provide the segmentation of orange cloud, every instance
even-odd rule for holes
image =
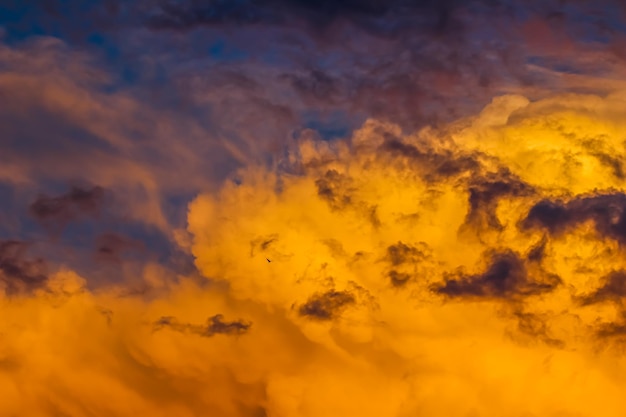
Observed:
[[[237,181],[226,181],[217,193],[199,195],[189,206],[187,237],[180,231],[181,246],[191,247],[201,277],[181,277],[153,264],[144,270],[142,292],[122,286],[91,290],[76,273],[64,270],[44,276],[35,287],[0,298],[0,382],[2,415],[289,416],[532,416],[622,416],[625,365],[622,355],[626,324],[623,242],[626,237],[622,161],[625,156],[620,95],[606,96],[557,96],[533,103],[521,96],[497,97],[483,112],[440,129],[425,129],[408,135],[392,124],[370,119],[349,140],[329,142],[305,138],[273,169],[253,164],[237,172]],[[4,283],[20,279],[7,268],[0,268]]]
[[[598,347],[619,347],[622,333],[621,303],[606,306],[605,299],[621,300],[621,269],[623,193],[621,118],[615,111],[619,97],[561,96],[533,103],[519,96],[499,97],[478,116],[457,122],[441,131],[425,130],[406,136],[395,126],[371,120],[346,143],[302,142],[286,163],[286,173],[249,168],[240,173],[241,184],[227,183],[219,195],[202,195],[191,205],[189,218],[198,268],[209,278],[226,281],[234,298],[262,303],[270,309],[282,309],[312,342],[352,359],[364,360],[388,378],[393,369],[377,364],[370,355],[396,357],[405,369],[432,367],[438,378],[423,370],[402,379],[401,407],[377,411],[387,415],[414,413],[457,415],[567,415],[618,415],[619,403],[613,396],[623,385],[596,356]],[[559,211],[539,217],[548,231],[533,226],[543,200],[574,199]],[[573,375],[581,375],[569,392],[599,389],[582,402],[575,396],[561,392]],[[342,405],[355,413],[364,398],[342,395]],[[429,394],[439,381],[456,401],[446,402],[446,393]],[[618,350],[603,351],[606,358],[616,359]],[[563,233],[550,233],[561,223],[567,227]],[[582,294],[588,302],[581,304],[576,297]]]

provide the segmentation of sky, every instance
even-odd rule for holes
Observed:
[[[136,0],[3,0],[0,7],[0,415],[10,417],[172,416],[275,417],[622,417],[626,408],[626,61],[626,6],[619,0]]]

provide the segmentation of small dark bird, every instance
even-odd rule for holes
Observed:
[[[266,259],[269,264],[271,261],[271,259],[270,261],[267,257]]]

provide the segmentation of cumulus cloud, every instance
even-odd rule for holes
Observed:
[[[602,46],[593,36],[612,36],[619,31],[585,2],[530,1],[523,23],[511,1],[320,2],[279,0],[212,2],[146,0],[133,5],[111,2],[98,27],[116,29],[123,42],[106,52],[135,58],[112,63],[55,38],[42,37],[0,46],[0,95],[12,98],[1,102],[0,173],[2,203],[78,238],[82,251],[53,263],[51,253],[0,232],[0,415],[64,416],[109,415],[273,417],[292,416],[622,416],[626,342],[624,139],[623,57],[617,38]],[[196,270],[153,253],[161,238],[194,256]],[[40,23],[56,26],[64,19],[51,2]],[[2,218],[5,223],[30,235],[29,222]],[[83,274],[71,266],[77,257],[90,264]],[[114,65],[122,65],[124,76],[112,76]],[[107,276],[95,286],[93,276]]]
[[[522,352],[538,353],[526,366],[546,354],[558,361],[563,376],[537,370],[532,379],[566,378],[567,372],[582,372],[600,346],[617,348],[604,351],[607,358],[619,352],[623,324],[620,286],[623,250],[619,228],[621,214],[619,194],[623,188],[612,168],[594,155],[599,148],[612,148],[616,160],[624,153],[618,133],[623,120],[610,109],[619,96],[561,96],[532,103],[517,96],[499,97],[480,114],[439,130],[427,129],[405,136],[394,125],[370,120],[347,142],[302,141],[279,171],[251,168],[239,172],[237,183],[226,183],[220,194],[200,196],[191,206],[189,219],[198,267],[206,277],[226,281],[235,298],[253,300],[279,308],[314,341],[351,357],[361,349],[389,349],[410,367],[408,358],[427,349],[417,347],[424,334],[474,343],[475,348],[460,354],[463,358],[480,357],[488,351],[502,358]],[[473,411],[493,416],[502,410],[464,397],[455,408],[410,400],[427,395],[414,385],[403,397],[403,410],[430,409],[460,415]],[[557,403],[540,401],[532,394],[529,405],[516,404],[517,409],[546,415],[594,413],[573,398]],[[616,393],[622,383],[595,367],[597,382]],[[517,370],[499,370],[509,394],[525,385],[513,383]],[[603,395],[611,405],[597,405],[607,416],[617,413],[614,400]],[[416,371],[415,380],[431,385],[429,373]],[[252,252],[245,250],[254,242],[271,242]],[[478,378],[493,390],[483,368]],[[386,415],[401,415],[400,409],[389,407]],[[589,137],[593,137],[599,146],[588,147]],[[608,110],[590,115],[588,108]],[[460,356],[455,369],[464,368]],[[501,406],[514,404],[503,398]],[[486,337],[493,345],[483,346]],[[602,305],[603,300],[620,301]]]
[[[615,97],[577,96],[574,102],[567,95],[534,102],[515,96],[499,97],[481,113],[445,127],[406,134],[396,124],[370,119],[349,140],[326,141],[303,137],[276,166],[251,165],[241,169],[216,192],[199,195],[189,206],[188,231],[200,276],[167,277],[171,272],[155,265],[142,271],[143,290],[129,292],[126,283],[90,290],[85,279],[70,271],[40,272],[13,241],[5,244],[5,282],[25,282],[24,289],[0,300],[3,314],[0,360],[3,392],[0,409],[6,415],[148,414],[193,416],[210,413],[228,416],[403,415],[584,415],[619,416],[624,381],[614,370],[621,369],[624,327],[623,250],[618,232],[621,182],[585,143],[591,137],[620,158],[622,116],[616,113]],[[537,208],[550,201],[566,214],[549,216]],[[122,236],[102,236],[101,243],[124,249]]]

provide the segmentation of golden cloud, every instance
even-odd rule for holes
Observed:
[[[275,168],[249,166],[237,173],[237,181],[226,181],[217,193],[200,195],[189,205],[189,243],[203,280],[179,276],[176,285],[161,277],[170,273],[154,266],[144,272],[149,291],[135,293],[112,288],[92,292],[73,271],[60,271],[35,288],[0,299],[0,393],[1,415],[295,416],[622,416],[625,363],[622,355],[626,333],[625,287],[626,191],[624,187],[625,127],[623,94],[605,97],[564,95],[533,102],[521,96],[499,96],[479,114],[442,128],[404,134],[398,126],[371,119],[348,140],[328,142],[304,137]],[[20,279],[9,266],[1,268],[5,283]]]

